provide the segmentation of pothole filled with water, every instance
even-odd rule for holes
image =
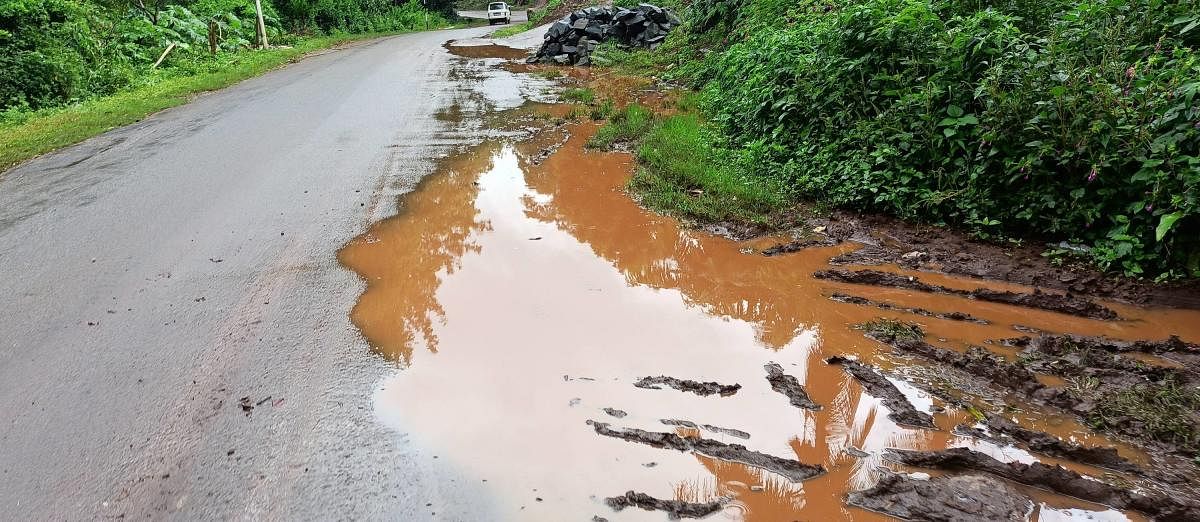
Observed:
[[[1022,335],[1021,329],[1125,339],[1164,339],[1169,334],[1200,342],[1200,312],[1153,309],[1104,302],[1121,320],[1098,320],[944,293],[854,284],[813,277],[834,257],[857,247],[846,244],[769,257],[758,253],[767,242],[738,242],[681,227],[676,220],[644,211],[622,189],[635,165],[628,154],[585,151],[584,145],[596,124],[578,123],[544,129],[528,139],[489,141],[449,158],[400,201],[400,214],[377,223],[338,254],[369,286],[350,315],[374,349],[401,368],[376,391],[377,416],[466,476],[486,482],[499,518],[557,520],[603,518],[662,520],[665,514],[632,509],[614,512],[604,501],[634,491],[662,500],[721,503],[716,520],[883,520],[885,516],[846,504],[846,495],[873,487],[892,470],[922,472],[936,480],[944,471],[904,466],[886,458],[888,451],[969,448],[1003,462],[1044,463],[1150,490],[1158,483],[1137,472],[1117,471],[1032,450],[1026,445],[963,431],[998,413],[1026,428],[1087,446],[1110,446],[1133,467],[1152,466],[1153,454],[1084,427],[1077,416],[1038,404],[1008,389],[971,389],[970,371],[954,370],[867,337],[859,325],[884,318],[919,323],[930,348],[963,355],[969,345],[983,346],[1006,360],[1017,360],[1020,348],[993,342]],[[1015,484],[1015,494],[1029,498],[1031,516],[1042,519],[1140,520],[1143,515]],[[1029,291],[1028,288],[885,268],[945,288]],[[904,402],[929,425],[915,426],[894,416]],[[855,361],[882,381],[871,386],[851,368]],[[1159,354],[1138,355],[1149,366],[1174,364]],[[1049,386],[1068,386],[1074,380],[1044,375]],[[830,364],[831,356],[849,356],[851,363]],[[801,389],[809,404],[788,392]]]

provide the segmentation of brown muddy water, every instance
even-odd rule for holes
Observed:
[[[914,385],[939,373],[866,337],[854,325],[880,317],[919,322],[936,345],[956,348],[1020,334],[1013,325],[1122,339],[1162,338],[1170,334],[1200,342],[1200,311],[1142,309],[1108,302],[1125,320],[1100,321],[949,296],[820,281],[811,276],[853,245],[811,249],[772,258],[757,253],[772,241],[738,242],[682,228],[676,220],[642,210],[622,189],[634,166],[628,154],[585,152],[583,145],[596,126],[587,122],[544,131],[523,142],[490,141],[446,160],[413,191],[401,198],[399,215],[377,223],[339,252],[339,260],[369,283],[351,317],[378,353],[401,366],[376,392],[377,416],[465,475],[486,485],[499,519],[538,520],[665,520],[666,514],[629,508],[617,514],[603,500],[633,489],[659,498],[693,501],[732,498],[715,520],[883,520],[887,517],[845,505],[845,493],[873,486],[886,448],[936,449],[967,446],[1005,461],[1058,463],[1094,476],[1113,473],[953,434],[950,428],[971,418]],[[749,465],[597,435],[589,419],[622,428],[695,435],[826,468],[826,474],[799,483]],[[881,368],[919,410],[933,411],[938,430],[901,427],[888,418],[888,410],[840,368],[823,362],[831,355],[850,355]],[[1137,450],[1081,427],[1074,419],[1027,406],[1009,416],[1024,425],[1082,443],[1112,445],[1136,463],[1147,458]],[[1037,503],[1034,519],[1141,520],[1141,516],[1025,488]],[[985,326],[831,301],[834,291],[937,312],[962,311],[991,322]],[[641,377],[660,375],[743,386],[736,394],[701,396],[668,388],[646,389],[632,386]],[[800,410],[769,386],[764,365],[774,362],[800,381],[821,411]],[[954,288],[1012,288],[920,272],[921,280]],[[666,418],[743,431],[749,439],[711,429],[692,430],[661,422]],[[547,158],[542,151],[560,145],[565,130],[571,137]],[[1011,356],[1016,352],[993,344],[992,351]],[[628,413],[621,418],[608,414],[605,407]]]

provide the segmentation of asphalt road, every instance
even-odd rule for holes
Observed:
[[[394,212],[393,195],[409,190],[435,159],[465,137],[453,135],[432,115],[456,94],[444,41],[487,33],[487,27],[392,37],[321,54],[18,167],[0,177],[0,504],[11,520],[147,519],[487,519],[487,503],[476,489],[372,419],[371,391],[390,366],[372,354],[346,315],[363,287],[353,274],[337,265],[335,251],[374,220]]]

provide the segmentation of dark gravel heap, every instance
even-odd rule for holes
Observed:
[[[663,41],[670,30],[681,24],[680,19],[668,10],[649,4],[640,4],[632,9],[603,6],[594,6],[573,12],[550,26],[545,35],[543,44],[534,56],[528,59],[529,63],[549,63],[583,65],[590,65],[590,53],[601,43],[613,38],[625,46],[655,49]]]

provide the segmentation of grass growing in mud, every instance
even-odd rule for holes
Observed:
[[[628,188],[650,209],[684,218],[715,222],[736,222],[764,224],[770,220],[769,213],[785,203],[779,186],[762,178],[747,176],[739,170],[737,158],[727,151],[714,146],[712,138],[697,114],[683,113],[659,118],[649,109],[635,103],[614,113],[587,145],[594,148],[608,148],[625,144],[635,146],[639,167],[629,182]]]
[[[608,121],[588,142],[588,147],[594,148],[607,149],[619,144],[629,144],[638,140],[647,134],[654,123],[655,117],[652,111],[638,104],[631,104],[611,115]]]
[[[1161,383],[1141,385],[1116,392],[1106,394],[1097,401],[1097,410],[1087,419],[1097,429],[1105,429],[1132,423],[1139,425],[1148,437],[1163,442],[1176,445],[1195,456],[1200,449],[1200,431],[1197,426],[1197,413],[1200,409],[1200,389],[1179,383],[1172,379],[1168,379]]]
[[[591,89],[585,88],[569,88],[564,90],[561,96],[565,101],[588,104],[593,102],[595,98],[595,93]]]
[[[859,328],[874,337],[887,340],[919,340],[923,339],[925,335],[922,329],[918,325],[885,318],[879,318],[859,325]]]

